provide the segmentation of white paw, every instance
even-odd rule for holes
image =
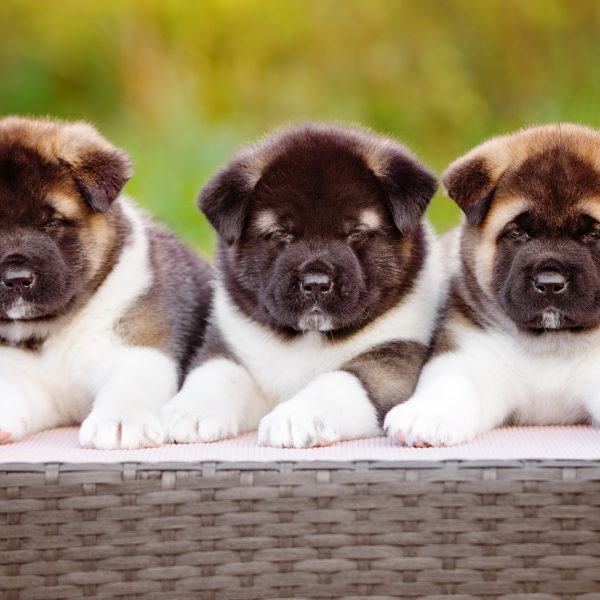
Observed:
[[[450,416],[445,409],[436,410],[436,403],[420,397],[415,396],[408,401],[395,407],[387,413],[384,423],[384,429],[387,435],[403,445],[416,447],[443,446],[455,445],[469,441],[477,434],[476,424],[471,416],[457,410],[454,416]]]
[[[260,417],[266,413],[266,405],[259,389],[244,367],[224,358],[211,360],[197,368],[188,375],[181,390],[161,411],[161,418],[165,426],[168,440],[177,443],[211,442],[233,437],[256,428]]]
[[[110,416],[99,411],[93,412],[83,421],[79,433],[79,439],[82,447],[104,450],[124,449],[128,450],[160,446],[165,440],[165,433],[157,413],[149,412],[132,417]]]
[[[319,376],[297,393],[294,397],[278,406],[261,421],[259,428],[259,443],[276,447],[293,448],[302,448],[329,445],[338,441],[378,435],[382,432],[378,425],[375,410],[359,380],[352,374],[342,371],[332,371]]]
[[[240,431],[239,422],[234,412],[220,411],[217,403],[212,407],[198,401],[194,402],[188,402],[185,397],[178,395],[161,410],[161,419],[164,424],[168,441],[182,443],[205,442],[212,442],[237,436]]]
[[[28,420],[26,417],[11,411],[12,412],[0,412],[0,444],[19,441],[23,439],[28,434],[30,429]]]
[[[32,409],[27,398],[21,392],[20,388],[7,381],[0,381],[0,444],[20,441],[32,432]]]
[[[335,420],[329,415],[313,411],[310,406],[306,407],[299,406],[293,402],[289,401],[278,406],[261,420],[258,432],[258,440],[261,445],[286,448],[304,448],[329,445],[342,439]]]

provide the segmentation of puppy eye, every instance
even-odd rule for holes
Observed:
[[[278,230],[269,234],[269,239],[276,242],[287,243],[292,242],[293,238],[292,234],[284,230]]]
[[[582,240],[585,242],[595,242],[600,240],[600,229],[593,229],[589,231],[588,231],[582,235]]]
[[[347,239],[350,242],[357,242],[366,240],[369,236],[369,232],[365,229],[355,228],[348,234]]]
[[[56,217],[47,220],[42,226],[47,230],[54,230],[59,229],[65,227],[71,223],[69,220],[62,218]]]
[[[516,225],[514,225],[508,229],[505,234],[506,238],[517,241],[525,241],[529,240],[531,236],[523,229]]]

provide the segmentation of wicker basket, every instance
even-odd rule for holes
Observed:
[[[154,599],[381,598],[600,599],[600,463],[595,461],[410,462],[358,462],[332,463],[188,463],[166,464],[136,463],[87,465],[75,464],[0,464],[0,596],[2,600],[87,598]]]

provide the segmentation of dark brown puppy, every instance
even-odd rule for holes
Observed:
[[[0,439],[15,440],[40,429],[85,420],[81,433],[82,442],[99,448],[136,447],[163,441],[157,409],[174,394],[201,339],[209,300],[210,268],[163,228],[155,224],[119,194],[132,171],[128,155],[112,146],[89,125],[12,117],[0,120]]]
[[[600,133],[584,127],[565,124],[534,128],[490,140],[451,165],[443,178],[449,195],[461,206],[467,218],[460,235],[455,238],[455,271],[448,314],[430,363],[426,366],[413,399],[388,414],[388,432],[406,443],[457,444],[508,420],[529,424],[557,424],[600,419],[599,351],[600,345]]]
[[[378,433],[381,420],[390,407],[411,395],[427,350],[437,312],[440,285],[431,232],[421,219],[436,187],[435,179],[400,143],[358,129],[309,124],[280,132],[235,157],[203,190],[199,204],[219,234],[218,265],[219,277],[208,339],[198,358],[198,368],[190,374],[181,393],[165,409],[164,415],[171,439],[178,441],[213,440],[256,428],[261,418],[260,439],[265,444],[301,447]]]

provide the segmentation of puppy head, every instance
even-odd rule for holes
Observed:
[[[435,178],[403,147],[391,140],[358,129],[319,125],[306,125],[286,130],[243,152],[232,160],[201,192],[199,204],[221,238],[221,266],[226,284],[235,301],[256,319],[275,327],[298,331],[314,330],[331,331],[360,325],[411,284],[419,252],[416,241],[421,234],[421,218],[436,188]]]
[[[596,327],[600,322],[600,133],[587,128],[573,125],[550,125],[530,129],[488,141],[451,165],[444,176],[444,184],[450,197],[457,202],[466,215],[463,238],[463,259],[479,285],[490,297],[495,298],[506,313],[519,328],[528,332],[571,331]]]
[[[48,319],[61,314],[79,298],[106,261],[114,234],[110,225],[110,207],[131,174],[129,159],[123,152],[114,148],[89,125],[82,123],[67,124],[55,121],[11,117],[0,120],[0,321]]]

